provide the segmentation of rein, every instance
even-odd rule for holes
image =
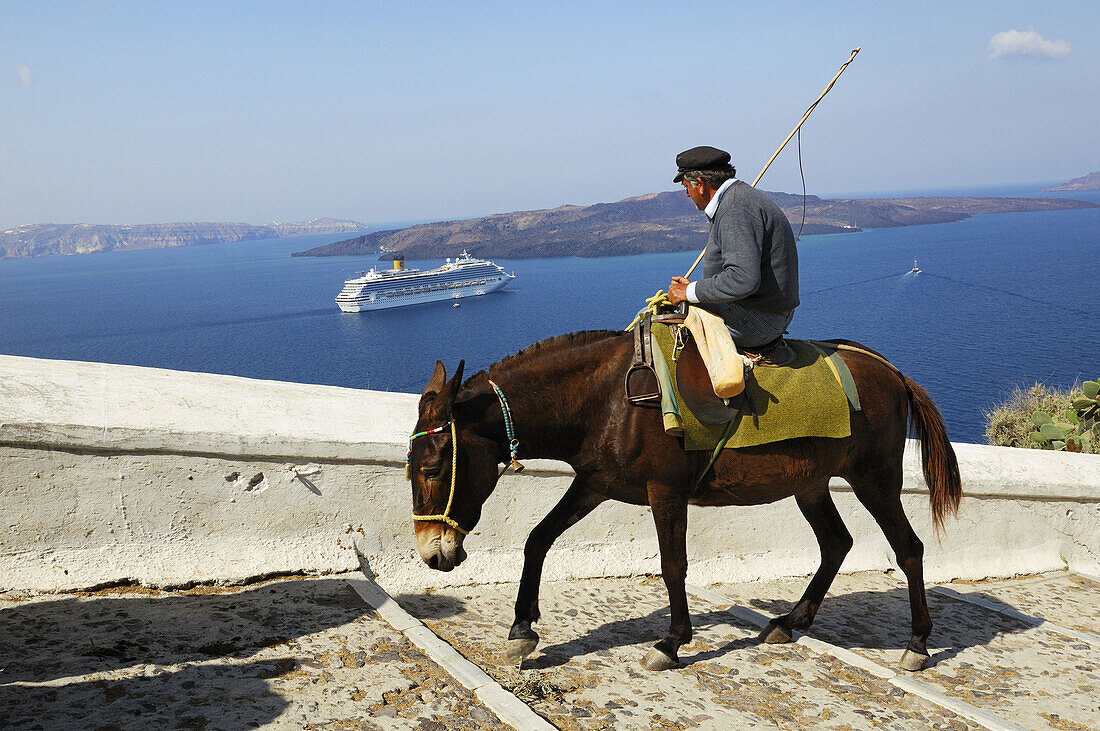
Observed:
[[[405,464],[405,479],[411,481],[411,457],[413,442],[419,438],[443,432],[449,425],[452,442],[451,481],[447,503],[443,513],[432,515],[412,515],[413,521],[432,522],[443,522],[464,535],[468,535],[469,531],[461,527],[450,515],[455,494],[457,479],[457,429],[453,416],[448,422],[438,427],[410,435]],[[490,380],[489,382],[498,397],[504,419],[510,457],[510,463],[505,465],[498,475],[498,479],[511,466],[517,474],[525,468],[517,459],[519,441],[515,436],[512,417],[508,401],[499,386]]]
[[[499,399],[505,424],[506,435],[509,441],[510,464],[503,467],[497,477],[503,476],[509,465],[517,473],[523,470],[524,466],[518,462],[517,457],[519,445],[519,441],[515,436],[510,408],[506,398],[499,386],[489,379],[489,382]]]

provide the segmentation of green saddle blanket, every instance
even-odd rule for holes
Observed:
[[[668,324],[653,323],[652,334],[660,349],[654,349],[654,367],[661,382],[663,418],[666,432],[683,437],[686,450],[714,450],[732,427],[724,448],[750,447],[800,437],[846,438],[851,434],[850,409],[859,410],[858,396],[847,368],[835,352],[830,355],[813,343],[789,339],[787,343],[794,351],[796,357],[787,365],[778,367],[760,366],[746,372],[746,393],[757,413],[755,418],[746,406],[730,425],[710,425],[702,423],[689,412],[681,398],[676,385],[674,353],[674,337]],[[844,380],[849,387],[846,393]]]

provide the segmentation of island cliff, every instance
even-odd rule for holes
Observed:
[[[423,224],[397,230],[375,232],[293,254],[297,256],[320,256],[400,253],[416,260],[460,255],[463,250],[480,257],[525,258],[568,256],[597,257],[699,249],[706,241],[706,219],[680,191],[639,196],[612,203],[585,206],[565,205],[551,209],[499,214],[474,219]],[[804,234],[851,232],[867,228],[881,228],[957,221],[978,214],[1096,207],[1091,203],[1062,199],[973,198],[931,197],[879,199],[825,199],[807,195]],[[784,210],[797,232],[802,219],[803,195],[768,193]]]
[[[1044,192],[1059,191],[1091,191],[1100,190],[1100,171],[1096,171],[1054,187],[1042,189]]]

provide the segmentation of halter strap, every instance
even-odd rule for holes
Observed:
[[[413,521],[432,522],[443,522],[464,535],[468,535],[469,531],[464,529],[449,515],[455,494],[457,478],[457,431],[455,422],[453,418],[439,427],[415,433],[410,435],[405,464],[405,479],[411,482],[411,457],[413,442],[419,438],[442,432],[449,426],[452,440],[451,482],[447,504],[443,513],[434,515],[412,515]],[[510,457],[510,464],[505,465],[498,477],[511,466],[517,474],[525,467],[517,460],[519,441],[515,436],[511,412],[508,402],[502,390],[491,379],[489,382],[498,397],[504,419]]]
[[[449,515],[455,494],[457,470],[457,432],[454,420],[448,422],[450,427],[452,442],[451,484],[447,503],[443,513],[434,515],[418,515],[414,513],[412,517],[414,521],[435,522],[443,522],[466,536],[470,532],[464,529]],[[447,423],[437,428],[411,435],[409,441],[409,449],[406,460],[406,472],[407,478],[411,478],[410,466],[412,442],[417,438],[442,431],[447,427]]]

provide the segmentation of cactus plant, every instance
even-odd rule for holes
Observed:
[[[1087,381],[1083,384],[1081,392],[1073,397],[1071,401],[1072,408],[1062,416],[1056,417],[1041,411],[1033,411],[1030,417],[1037,430],[1031,433],[1031,439],[1044,449],[1097,453],[1100,449],[1100,382],[1096,381]]]

